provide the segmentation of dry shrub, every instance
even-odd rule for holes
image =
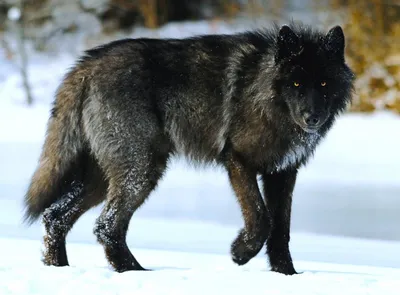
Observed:
[[[301,8],[293,8],[307,10],[311,9],[317,14],[324,13],[326,23],[343,19],[347,46],[346,53],[347,59],[357,76],[355,84],[356,92],[354,103],[349,110],[353,111],[370,112],[377,110],[388,109],[400,113],[400,0],[330,0],[328,7],[326,2],[316,0]],[[258,0],[247,0],[244,10],[252,17],[275,16],[279,18],[283,16],[283,12],[286,8],[286,18],[291,16],[291,12],[302,12],[300,11],[289,11],[288,2],[276,0],[272,1]]]
[[[347,54],[349,63],[355,71],[357,76],[356,83],[356,94],[355,101],[350,110],[368,112],[380,109],[389,109],[400,113],[400,2],[384,0],[363,1],[351,0],[347,1],[348,17],[345,26],[345,30],[347,37]]]
[[[110,0],[110,8],[103,17],[103,19],[114,22],[113,29],[116,30],[136,24],[140,24],[150,28],[156,28],[170,21],[195,20],[207,18],[232,17],[238,14],[241,8],[239,4],[239,0]],[[211,15],[204,15],[204,7],[209,7],[208,12]]]

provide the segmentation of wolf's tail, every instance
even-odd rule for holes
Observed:
[[[80,157],[84,154],[83,139],[83,129],[81,125],[82,111],[82,103],[86,94],[86,84],[84,71],[77,66],[67,74],[57,92],[55,101],[47,127],[45,142],[42,151],[37,168],[33,175],[27,192],[24,200],[25,208],[24,221],[29,224],[35,222],[44,211],[48,207],[60,197],[62,187],[71,182],[76,176],[78,171],[75,169],[83,169],[83,163],[79,166]]]

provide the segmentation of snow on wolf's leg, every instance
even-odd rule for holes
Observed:
[[[45,250],[43,254],[43,261],[46,265],[59,266],[67,266],[68,262],[65,245],[66,234],[71,228],[75,218],[82,204],[83,183],[75,181],[70,185],[70,190],[66,193],[56,202],[44,211],[43,216],[43,225],[44,223],[46,233],[44,237],[44,242]]]
[[[289,248],[290,234],[291,207],[292,205],[292,196],[296,180],[297,173],[297,169],[280,172],[276,172],[271,174],[267,173],[263,174],[264,192],[264,196],[266,205],[269,209],[272,215],[273,221],[273,225],[269,239],[267,241],[267,253],[269,257],[271,268],[271,270],[288,275],[296,274],[293,264]]]
[[[227,168],[230,181],[240,206],[244,220],[245,226],[240,232],[238,236],[232,244],[231,251],[233,261],[239,265],[245,264],[251,259],[258,254],[267,239],[270,229],[269,221],[270,217],[266,208],[258,187],[256,175],[256,171],[247,167],[238,156],[232,153],[227,156],[225,164]]]
[[[64,190],[65,192],[57,201],[44,211],[43,216],[43,222],[45,226],[46,234],[44,238],[45,246],[43,261],[46,265],[60,266],[64,266],[68,265],[68,261],[65,246],[65,239],[68,233],[71,229],[76,221],[86,212],[91,208],[98,205],[105,199],[106,191],[108,184],[104,177],[103,173],[97,164],[94,158],[90,157],[88,161],[82,162],[82,167],[86,167],[86,173],[82,176],[83,182],[75,180]]]
[[[130,251],[126,242],[126,236],[131,218],[133,214],[143,203],[156,186],[158,181],[161,177],[163,172],[166,167],[166,158],[160,157],[155,160],[151,155],[138,151],[130,154],[137,156],[137,160],[132,159],[131,163],[122,165],[116,164],[110,177],[110,184],[105,207],[96,222],[94,232],[99,243],[103,245],[107,259],[111,265],[116,271],[121,272],[132,270],[145,270],[135,258]],[[127,153],[123,155],[126,157]]]
[[[69,265],[67,257],[65,245],[65,240],[68,233],[71,229],[76,221],[86,212],[91,208],[99,204],[105,199],[106,191],[108,184],[104,177],[103,173],[93,158],[89,158],[87,162],[81,164],[88,168],[83,178],[83,182],[79,181],[73,181],[58,200],[43,212],[43,221],[45,228],[46,234],[44,238],[45,250],[43,254],[43,261],[46,265],[61,266]]]

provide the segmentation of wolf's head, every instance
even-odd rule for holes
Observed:
[[[277,74],[272,86],[274,91],[287,106],[293,121],[304,130],[311,133],[315,132],[329,120],[345,109],[347,103],[351,98],[354,74],[346,64],[344,55],[345,45],[345,37],[340,26],[333,27],[326,34],[302,27],[291,27],[284,25],[278,31],[275,50],[274,61]]]

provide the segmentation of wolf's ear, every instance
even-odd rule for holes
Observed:
[[[336,57],[337,58],[344,59],[345,41],[345,39],[343,31],[341,27],[340,26],[336,26],[332,28],[331,28],[325,37],[325,48],[331,55]]]
[[[276,62],[280,61],[281,60],[295,55],[300,53],[302,49],[301,46],[299,37],[295,34],[289,26],[285,25],[283,25],[280,29],[278,34],[277,43],[277,51],[275,57]]]

